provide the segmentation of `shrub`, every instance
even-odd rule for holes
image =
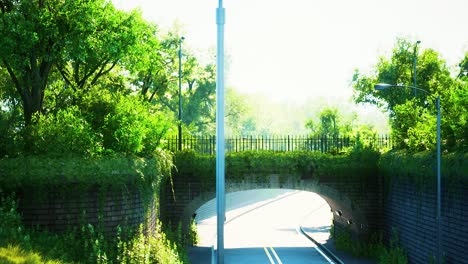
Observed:
[[[334,227],[332,226],[330,233],[334,240],[335,247],[339,250],[350,253],[354,256],[371,258],[377,260],[379,264],[407,264],[408,262],[406,253],[402,247],[399,244],[397,231],[393,230],[389,248],[385,246],[382,239],[382,235],[377,233],[371,236],[371,238],[366,242],[353,239],[350,230],[345,230],[342,232],[336,233],[333,231]]]
[[[61,186],[65,191],[69,183],[74,183],[75,189],[77,185],[86,188],[97,185],[103,187],[122,186],[128,184],[134,184],[144,189],[149,188],[157,188],[164,177],[169,177],[172,165],[171,158],[167,153],[160,151],[151,158],[143,158],[119,155],[109,156],[97,158],[65,157],[34,156],[20,157],[5,159],[0,159],[0,186],[14,191],[24,186],[32,186],[37,189],[49,186]]]
[[[82,115],[80,110],[75,105],[66,109],[60,110],[56,113],[42,116],[36,115],[35,117],[36,123],[30,127],[32,139],[29,143],[31,144],[30,149],[31,154],[37,155],[45,153],[50,156],[56,157],[71,156],[82,156],[86,157],[99,155],[102,150],[102,144],[87,121]]]
[[[153,152],[160,144],[162,138],[172,125],[168,116],[151,108],[149,104],[142,102],[140,98],[135,96],[127,96],[119,95],[116,99],[114,107],[104,118],[103,125],[101,129],[104,139],[104,147],[113,151],[122,153],[147,155]]]

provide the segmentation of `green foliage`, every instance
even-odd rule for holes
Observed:
[[[442,134],[445,139],[448,146],[455,146],[462,149],[468,150],[468,77],[464,77],[459,83],[455,90],[451,93],[449,98],[446,102],[442,102],[443,116],[446,116],[445,123],[443,118],[443,126],[447,129],[448,133]],[[468,52],[465,60],[468,61]]]
[[[66,44],[56,63],[57,68],[66,84],[76,93],[80,93],[89,89],[89,86],[95,85],[99,79],[107,75],[129,54],[135,49],[138,49],[146,37],[146,29],[151,26],[141,18],[141,14],[137,12],[128,13],[117,9],[113,6],[111,2],[102,0],[96,0],[87,2],[66,1],[64,5],[67,12],[67,23],[65,31]]]
[[[4,111],[0,108],[0,157],[14,156],[21,152],[22,148],[22,142],[20,133],[14,128],[18,123],[15,113],[17,111]]]
[[[26,136],[22,140],[28,147],[27,155],[46,155],[52,157],[74,156],[81,157],[98,157],[114,153],[123,153],[128,155],[151,156],[158,148],[163,137],[172,125],[171,120],[168,115],[156,109],[146,102],[142,101],[139,96],[126,95],[119,93],[112,93],[106,90],[93,89],[87,96],[83,97],[79,105],[71,106],[46,115],[36,115],[33,124],[23,129]],[[11,135],[7,134],[7,142],[21,143],[21,140],[13,140],[12,129],[6,129]]]
[[[315,124],[315,122],[311,119],[307,121],[305,126],[312,131],[312,135],[317,135],[329,137],[337,137],[340,135],[346,134],[347,131],[343,131],[346,129],[346,126],[341,126],[340,121],[340,115],[337,108],[328,107],[321,110],[319,117],[319,124]]]
[[[24,250],[17,246],[12,246],[10,245],[6,247],[0,247],[0,262],[8,264],[21,264],[25,263],[30,264],[58,264],[64,262],[58,261],[53,261],[49,260],[45,261],[39,253]]]
[[[31,136],[35,139],[33,144],[30,147],[30,153],[36,155],[46,153],[50,156],[55,157],[60,157],[68,155],[84,156],[86,157],[98,155],[102,152],[102,145],[89,124],[83,116],[77,107],[71,107],[66,109],[60,110],[55,114],[50,114],[44,117],[38,122],[33,122],[34,124],[27,129],[31,130]],[[39,120],[39,114],[35,117]]]
[[[235,153],[228,153],[226,156],[226,179],[233,181],[242,181],[246,175],[255,175],[258,180],[263,180],[267,181],[269,176],[273,174],[279,174],[284,177],[291,175],[298,177],[311,178],[318,178],[328,176],[335,176],[342,177],[346,180],[355,177],[372,177],[377,175],[377,162],[379,158],[379,153],[369,149],[362,149],[362,150],[340,155],[325,154],[316,152],[297,151],[293,152],[255,151],[246,151]],[[177,169],[174,177],[197,177],[205,189],[215,187],[215,155],[200,154],[189,150],[175,153],[175,159],[174,163]]]
[[[409,153],[405,151],[392,151],[382,155],[379,164],[380,171],[387,181],[396,181],[405,183],[414,184],[421,190],[427,187],[434,186],[436,182],[436,154],[432,152]],[[447,153],[442,155],[441,170],[445,182],[450,189],[451,185],[465,184],[468,179],[468,154],[461,152],[454,152],[452,153]]]
[[[435,101],[438,95],[441,99],[442,117],[441,129],[442,133],[442,142],[445,148],[450,150],[466,148],[468,140],[467,134],[468,106],[466,96],[468,89],[464,73],[466,57],[460,65],[460,74],[458,78],[452,76],[445,62],[436,51],[429,49],[424,50],[418,54],[414,54],[414,44],[399,38],[389,58],[381,57],[373,72],[367,75],[356,71],[352,84],[355,92],[354,99],[356,103],[369,103],[389,110],[390,122],[394,139],[398,147],[407,149],[416,152],[435,148],[436,125],[435,121],[436,113]],[[386,89],[385,91],[374,91],[374,83],[386,83],[398,85],[413,85],[413,57],[417,55],[417,86],[427,91],[429,94],[411,89],[401,88]]]
[[[390,240],[390,246],[389,248],[383,247],[378,259],[378,263],[381,264],[406,264],[409,262],[408,261],[405,250],[399,245],[399,240],[397,231],[394,229],[392,229],[392,236]]]
[[[354,142],[354,145],[345,151],[352,149],[359,151],[365,148],[378,148],[375,145],[378,135],[376,130],[371,125],[357,124],[356,122],[357,116],[355,112],[350,118],[345,118],[336,107],[324,107],[319,114],[319,123],[312,118],[308,120],[304,126],[310,130],[310,136],[317,138],[325,138],[334,139],[341,138],[348,139],[349,142]],[[332,149],[331,152],[336,152],[336,149]],[[386,151],[383,149],[379,149],[379,151]]]
[[[406,253],[402,247],[399,244],[397,231],[393,230],[389,248],[383,243],[382,234],[373,234],[369,240],[365,242],[354,239],[353,238],[349,230],[344,230],[343,232],[335,233],[333,225],[330,233],[334,240],[335,247],[339,250],[352,254],[353,256],[370,258],[377,260],[379,264],[407,264],[408,262]]]
[[[190,225],[189,236],[189,245],[196,245],[199,243],[200,239],[198,233],[198,231],[196,223],[194,219],[193,219]]]
[[[114,9],[111,2],[103,0],[91,1],[67,1],[49,0],[45,1],[27,0],[10,2],[9,6],[0,10],[0,32],[2,36],[0,44],[3,48],[0,51],[1,66],[6,68],[12,84],[14,85],[17,99],[22,101],[25,123],[30,124],[35,113],[43,112],[44,97],[52,81],[57,80],[57,76],[49,77],[60,74],[64,84],[61,91],[71,89],[75,93],[83,90],[90,85],[95,85],[100,78],[109,74],[120,61],[136,46],[143,41],[146,24],[139,13],[128,13]]]
[[[158,222],[154,233],[145,235],[142,228],[134,232],[124,231],[120,228],[117,232],[117,236],[106,236],[99,232],[91,225],[83,225],[78,229],[73,229],[60,234],[54,234],[44,231],[26,228],[21,224],[19,215],[16,211],[16,204],[11,196],[5,197],[0,193],[2,201],[0,205],[0,262],[5,263],[100,263],[150,263],[167,264],[189,263],[185,251],[180,249],[168,238]]]
[[[120,155],[93,159],[87,159],[76,157],[61,157],[33,156],[4,159],[0,159],[0,185],[13,191],[25,186],[33,186],[36,188],[45,188],[48,186],[62,186],[66,183],[73,183],[86,189],[86,188],[97,185],[104,187],[111,186],[119,187],[128,184],[135,184],[144,188],[152,188],[152,186],[159,186],[160,181],[165,177],[169,177],[172,166],[170,158],[166,153],[161,152],[152,158],[146,158],[128,157]],[[67,184],[62,188],[66,189]]]
[[[172,125],[169,118],[161,112],[157,112],[152,109],[149,104],[141,101],[140,98],[131,96],[118,96],[114,98],[115,104],[110,112],[105,115],[102,128],[103,140],[103,144],[105,148],[121,153],[133,154],[150,155],[159,145],[162,138]]]
[[[5,243],[10,243],[24,238],[21,233],[22,229],[15,229],[21,226],[21,219],[19,215],[16,210],[17,210],[17,204],[14,198],[14,193],[13,197],[4,195],[1,189],[0,190],[0,238],[3,238]]]
[[[140,229],[138,235],[128,242],[122,241],[119,238],[118,246],[120,251],[117,257],[117,263],[139,264],[140,263],[161,263],[159,264],[168,263],[175,264],[184,263],[188,263],[188,257],[183,255],[185,251],[180,251],[176,245],[171,243],[173,242],[167,238],[165,232],[162,232],[160,224],[158,224],[156,232],[146,237]],[[104,261],[100,263],[113,263],[110,261]],[[181,248],[184,245],[178,244]]]

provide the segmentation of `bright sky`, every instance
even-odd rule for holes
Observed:
[[[242,92],[267,94],[277,100],[286,100],[290,102],[303,102],[307,99],[316,97],[339,98],[347,98],[353,93],[349,83],[355,68],[367,70],[376,63],[379,55],[388,54],[393,46],[397,37],[407,37],[412,40],[421,40],[421,48],[432,48],[440,52],[450,65],[455,65],[468,50],[468,35],[466,23],[467,0],[331,0],[223,0],[226,11],[226,52],[230,59],[227,85],[233,87]],[[183,25],[186,39],[185,44],[194,49],[213,50],[216,46],[216,31],[215,10],[218,5],[218,0],[112,0],[117,7],[127,9],[141,7],[145,18],[158,24],[163,28],[170,28],[176,20]]]

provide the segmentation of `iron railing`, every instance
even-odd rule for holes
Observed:
[[[376,136],[376,137],[356,139],[355,137],[348,137],[294,136],[258,136],[236,137],[226,137],[226,152],[236,152],[254,150],[289,151],[316,151],[324,153],[331,152],[341,152],[358,144],[378,149],[387,148],[392,148],[392,139],[387,135]],[[214,154],[216,150],[216,140],[215,136],[191,136],[182,138],[182,149],[192,149],[198,153]],[[164,148],[174,152],[178,150],[179,138],[176,136],[163,139],[163,144]]]

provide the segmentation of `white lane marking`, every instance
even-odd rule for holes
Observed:
[[[283,264],[282,261],[281,261],[273,247],[270,247],[270,249],[272,252],[274,256],[278,263],[279,264]]]
[[[335,264],[322,250],[321,251],[317,245],[315,248],[328,262],[332,264]]]
[[[271,264],[276,264],[273,259],[268,250],[265,246],[264,249],[264,250],[269,259]]]
[[[327,260],[330,264],[334,264],[336,263],[332,261],[318,246],[314,244],[315,247],[314,248]],[[299,231],[299,227],[296,227],[296,233],[300,236],[302,237],[303,235],[305,238],[305,235],[301,234],[300,229]],[[307,239],[308,241],[312,243],[313,242]]]

